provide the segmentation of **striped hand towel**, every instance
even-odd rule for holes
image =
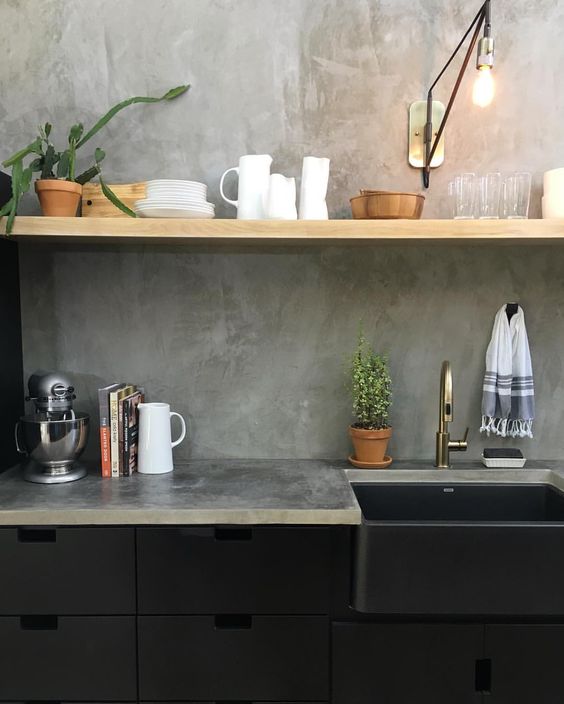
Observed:
[[[481,432],[491,433],[504,437],[532,437],[532,427],[534,416],[534,386],[531,360],[523,309],[519,306],[517,312],[508,321],[505,304],[496,313],[491,339],[486,354],[486,369],[483,386]]]

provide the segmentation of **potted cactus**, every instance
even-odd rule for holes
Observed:
[[[12,198],[0,208],[0,217],[7,216],[5,233],[10,234],[21,197],[29,190],[34,172],[40,174],[34,185],[39,198],[43,215],[72,217],[76,215],[82,194],[82,185],[98,176],[103,193],[115,206],[130,216],[135,217],[135,213],[119,200],[102,178],[100,164],[106,153],[98,147],[94,150],[93,165],[76,175],[76,152],[96,134],[119,112],[127,106],[137,103],[154,103],[171,100],[183,94],[190,88],[187,84],[168,90],[163,96],[157,98],[142,96],[132,97],[117,104],[98,120],[94,126],[85,132],[82,122],[75,124],[69,130],[67,147],[58,152],[50,140],[52,125],[48,123],[39,128],[39,133],[35,140],[3,162],[4,167],[12,167]],[[25,159],[30,161],[24,166]]]
[[[361,328],[359,332],[357,348],[352,358],[350,366],[350,378],[353,410],[357,420],[348,428],[354,447],[354,455],[348,458],[353,465],[364,468],[383,468],[391,465],[392,459],[386,455],[387,446],[393,430],[389,424],[389,411],[391,404],[391,381],[387,357],[375,353],[367,341]]]

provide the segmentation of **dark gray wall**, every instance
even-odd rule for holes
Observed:
[[[344,455],[349,450],[345,427],[351,418],[342,371],[361,317],[377,348],[390,353],[395,389],[393,454],[405,457],[432,456],[436,425],[439,366],[444,357],[454,362],[456,403],[454,432],[471,425],[471,455],[478,456],[484,443],[476,436],[483,359],[495,311],[503,302],[520,299],[526,311],[537,384],[538,417],[535,441],[521,443],[530,457],[561,457],[560,427],[564,420],[561,351],[564,347],[562,316],[564,251],[560,248],[426,247],[212,251],[163,247],[119,249],[24,246],[21,253],[25,369],[49,365],[75,373],[82,404],[93,412],[96,387],[122,377],[145,384],[151,399],[167,400],[191,419],[192,440],[178,454],[197,457],[311,457]],[[186,80],[192,82],[192,94],[167,106],[137,106],[118,117],[95,142],[107,149],[106,176],[113,182],[165,177],[205,179],[220,216],[235,214],[218,200],[218,177],[245,152],[270,152],[275,159],[274,169],[298,176],[303,154],[332,157],[329,207],[333,217],[349,216],[348,199],[360,186],[418,190],[419,174],[406,165],[406,115],[409,102],[420,98],[479,6],[462,0],[282,0],[97,0],[89,3],[70,0],[0,2],[4,62],[0,62],[0,147],[4,155],[28,142],[37,123],[51,119],[62,138],[67,124],[80,118],[88,125],[109,105],[127,95],[159,91]],[[470,105],[471,78],[465,80],[448,128],[446,164],[434,174],[424,216],[445,217],[445,184],[456,172],[527,169],[534,173],[533,216],[539,213],[541,172],[564,163],[562,72],[564,68],[564,4],[553,0],[496,0],[493,4],[498,53],[496,102],[485,112]],[[446,102],[452,72],[435,95]],[[30,213],[38,206],[30,196],[25,207]]]
[[[168,247],[110,248],[45,247],[23,246],[25,359],[28,372],[42,364],[73,371],[82,407],[95,411],[95,388],[118,378],[145,383],[151,400],[166,400],[190,420],[192,440],[178,454],[202,458],[229,457],[340,457],[349,451],[346,429],[350,416],[344,368],[354,345],[360,318],[378,350],[389,352],[394,382],[392,453],[402,457],[432,457],[437,423],[439,371],[443,358],[452,360],[455,386],[455,434],[470,426],[471,456],[478,456],[485,442],[478,434],[483,361],[496,308],[507,300],[520,300],[526,312],[537,386],[538,414],[534,441],[520,441],[529,457],[560,457],[564,448],[559,428],[564,427],[563,345],[564,247],[371,247],[209,251]]]

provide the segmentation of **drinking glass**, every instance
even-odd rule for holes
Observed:
[[[456,177],[455,182],[455,210],[454,219],[473,219],[475,181],[475,173],[464,173]]]
[[[481,219],[499,219],[501,187],[502,184],[500,172],[491,172],[479,178],[477,182],[477,189],[478,217]]]
[[[447,192],[447,201],[449,212],[449,217],[454,218],[456,214],[456,184],[454,180],[448,183]]]
[[[509,219],[526,219],[528,216],[531,187],[531,174],[527,172],[516,172],[507,178],[504,185],[504,214]]]

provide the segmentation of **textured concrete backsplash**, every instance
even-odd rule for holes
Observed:
[[[74,372],[81,404],[94,413],[96,387],[119,378],[145,383],[150,398],[166,400],[191,419],[191,442],[179,448],[179,457],[316,457],[344,455],[348,449],[346,429],[350,416],[342,371],[361,317],[377,348],[390,354],[395,387],[393,455],[405,457],[432,456],[437,417],[439,367],[443,357],[452,359],[455,384],[455,435],[470,424],[471,456],[479,456],[483,443],[477,438],[483,358],[496,309],[507,300],[521,300],[527,316],[537,385],[538,417],[535,440],[522,445],[530,457],[560,457],[564,406],[562,301],[564,248],[313,248],[204,251],[186,248],[106,248],[24,246],[20,249],[26,374],[41,365]],[[361,187],[419,190],[421,176],[406,164],[407,107],[424,93],[476,11],[480,1],[452,0],[95,0],[3,0],[0,4],[3,60],[0,64],[0,152],[5,155],[29,142],[39,122],[52,121],[55,135],[64,140],[68,124],[81,118],[87,126],[122,96],[157,92],[187,80],[192,84],[191,94],[167,105],[133,107],[110,124],[93,145],[106,148],[105,173],[110,183],[161,177],[206,180],[219,217],[235,215],[218,197],[219,176],[244,153],[272,153],[275,170],[298,176],[303,155],[329,156],[333,162],[328,204],[333,217],[350,217],[348,199]],[[497,44],[496,101],[485,112],[470,104],[472,76],[466,77],[448,127],[446,164],[434,173],[423,216],[446,217],[445,184],[456,172],[527,169],[535,174],[531,215],[540,213],[539,186],[543,170],[564,164],[562,75],[564,71],[564,3],[551,0],[495,0],[493,7]],[[455,74],[450,71],[434,95],[445,102]],[[24,204],[28,213],[38,208],[32,195]],[[95,432],[89,454],[95,454]]]
[[[485,352],[497,308],[506,301],[520,300],[525,310],[535,372],[537,409],[534,440],[519,442],[529,458],[561,457],[564,448],[560,428],[564,427],[564,330],[561,304],[564,294],[564,247],[371,247],[209,251],[168,247],[110,248],[24,246],[22,252],[25,365],[27,372],[47,364],[73,373],[80,407],[96,413],[96,388],[119,378],[145,384],[149,399],[167,401],[190,421],[191,441],[178,448],[178,457],[212,458],[223,457],[339,457],[348,453],[347,425],[351,419],[344,368],[354,346],[359,318],[377,349],[390,354],[394,388],[392,453],[399,457],[433,457],[438,416],[439,365],[446,357],[453,365],[455,399],[453,432],[455,437],[470,425],[470,456],[479,457],[483,446],[499,444],[479,437],[481,387]]]

